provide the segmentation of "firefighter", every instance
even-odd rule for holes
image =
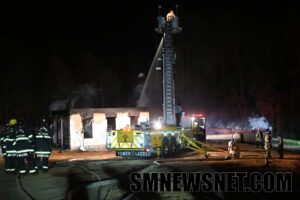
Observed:
[[[50,135],[49,127],[47,123],[47,121],[45,117],[44,116],[41,120],[39,128],[36,134],[36,152],[37,166],[41,168],[45,171],[49,170],[48,169],[48,160],[52,151],[52,138]]]
[[[15,119],[10,119],[8,125],[8,129],[5,136],[4,137],[3,142],[4,147],[6,150],[6,158],[5,167],[5,171],[9,173],[15,173],[16,171],[16,156],[17,152],[16,145],[16,136],[17,120]]]
[[[240,150],[239,146],[240,146],[237,138],[232,137],[232,138],[228,143],[228,158],[235,159],[241,158],[240,157]]]
[[[7,122],[4,126],[4,128],[1,132],[0,137],[0,141],[2,156],[3,154],[4,163],[6,163],[6,146],[4,144],[4,140],[7,134],[9,127]]]
[[[170,11],[167,15],[166,17],[167,21],[172,21],[175,17],[174,11],[172,10],[170,10]]]
[[[32,139],[33,135],[27,130],[25,129],[22,121],[20,120],[17,127],[16,134],[16,141],[17,157],[17,161],[19,169],[19,173],[21,174],[25,174],[27,169],[26,165],[25,164],[25,159],[26,159],[28,166],[29,174],[35,174],[36,172],[35,166],[34,164],[33,151],[34,151],[32,147],[31,148]]]
[[[240,152],[239,145],[238,141],[234,138],[232,136],[232,138],[228,143],[228,155],[227,159],[236,159],[240,158]]]
[[[283,159],[283,153],[284,155],[283,149],[284,151],[283,139],[281,135],[278,135],[278,150],[277,148],[279,155],[279,159]]]
[[[182,108],[180,104],[180,102],[178,102],[176,106],[175,104],[176,121],[176,126],[179,127],[180,125],[181,118],[182,114]]]
[[[271,159],[272,158],[271,153],[272,145],[272,141],[271,132],[267,129],[265,136],[265,146],[264,144],[265,154],[266,161],[268,164],[268,159]]]
[[[255,147],[259,147],[262,148],[263,141],[263,137],[262,133],[259,128],[257,128],[255,137],[256,137],[255,143]]]

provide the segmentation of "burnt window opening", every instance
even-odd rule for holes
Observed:
[[[107,120],[107,126],[111,128],[111,130],[116,130],[116,117],[108,117],[106,118]]]
[[[138,123],[138,117],[136,116],[130,116],[130,124],[133,125],[137,125]]]
[[[93,138],[92,126],[93,122],[92,124],[93,121],[92,118],[84,118],[86,119],[82,119],[83,129],[84,134],[84,138]]]

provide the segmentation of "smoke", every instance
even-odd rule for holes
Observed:
[[[54,111],[65,110],[68,108],[69,101],[67,100],[58,100],[51,102],[51,103],[49,107],[50,111]]]
[[[233,119],[231,118],[225,114],[212,114],[208,116],[207,117],[207,122],[206,124],[208,128],[218,128],[237,129],[251,129],[251,130],[256,128],[267,129],[272,129],[272,128],[266,117],[262,116],[261,117],[254,115],[256,116],[246,117],[247,118]]]
[[[97,104],[97,98],[98,90],[93,86],[89,84],[85,84],[78,86],[75,90],[71,92],[71,96],[70,100],[71,104],[71,108],[76,108],[91,107],[95,107]]]
[[[248,120],[248,121],[251,127],[251,129],[259,128],[264,129],[268,129],[268,128],[272,129],[272,127],[270,127],[270,125],[266,118],[262,116],[263,117],[251,117],[253,118],[249,117]]]
[[[95,107],[99,105],[99,89],[90,84],[85,84],[75,87],[75,89],[70,91],[68,97],[68,98],[61,100],[56,100],[52,102],[51,103],[49,107],[50,112],[53,111],[60,111],[75,108],[86,108]]]
[[[215,128],[219,128],[236,129],[247,129],[250,127],[248,126],[242,125],[241,123],[237,122],[225,122],[220,120],[216,122],[213,122],[207,123],[207,127]],[[210,119],[206,119],[209,121],[210,121]]]

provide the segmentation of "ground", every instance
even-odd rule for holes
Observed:
[[[11,174],[5,174],[3,167],[3,158],[0,159],[0,165],[1,169],[0,176],[0,199],[90,199],[198,199],[242,199],[268,199],[272,197],[281,198],[300,197],[300,192],[296,190],[300,187],[300,152],[285,152],[285,159],[278,159],[278,155],[276,151],[272,151],[273,159],[270,160],[270,164],[266,166],[263,151],[248,144],[242,144],[241,149],[241,158],[233,160],[225,160],[226,152],[210,152],[210,157],[206,158],[202,155],[192,152],[180,152],[177,157],[169,158],[163,158],[141,159],[116,157],[114,152],[94,152],[56,151],[52,153],[50,160],[50,168],[48,172],[41,172],[36,175],[24,175],[20,176]],[[236,172],[240,171],[245,172],[293,172],[293,193],[229,193],[224,193],[220,192],[214,193],[168,192],[160,192],[156,193],[152,192],[131,194],[128,189],[130,172]],[[219,148],[225,149],[225,145],[213,145]]]

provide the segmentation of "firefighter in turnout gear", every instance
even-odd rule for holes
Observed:
[[[263,142],[263,135],[259,128],[257,128],[255,137],[256,137],[255,143],[255,147],[257,147],[262,148]]]
[[[182,115],[182,108],[180,104],[180,102],[178,102],[176,106],[175,104],[175,108],[176,120],[176,126],[179,127],[180,125],[180,123]]]
[[[5,164],[6,162],[6,147],[4,143],[4,139],[6,136],[9,129],[8,122],[6,125],[5,123],[4,129],[1,131],[0,138],[1,151],[4,159]]]
[[[9,173],[15,173],[16,171],[16,159],[17,151],[15,143],[16,145],[16,136],[17,120],[15,119],[10,119],[8,125],[9,126],[5,136],[4,135],[3,142],[4,147],[6,150],[6,158],[5,167],[5,171]]]
[[[28,166],[29,174],[33,174],[37,172],[36,171],[34,163],[33,153],[34,151],[32,147],[31,146],[33,135],[29,133],[29,131],[25,129],[22,121],[19,121],[16,131],[16,146],[15,144],[17,151],[17,161],[19,169],[19,173],[21,174],[25,174],[27,168],[25,164],[25,159],[26,159]]]
[[[266,161],[268,164],[268,159],[270,159],[273,157],[271,156],[272,142],[271,133],[268,129],[265,136],[265,146],[264,144],[265,154]]]
[[[40,166],[43,170],[47,171],[48,169],[48,160],[52,151],[52,137],[50,136],[49,129],[46,118],[42,118],[39,129],[38,130],[36,134],[36,154],[37,164],[39,168]]]
[[[240,157],[240,149],[239,145],[240,146],[238,141],[237,138],[232,137],[232,138],[228,143],[228,155],[227,159],[239,159]]]
[[[284,148],[283,139],[281,135],[278,135],[278,150],[277,148],[279,155],[279,159],[283,159],[284,152]]]

